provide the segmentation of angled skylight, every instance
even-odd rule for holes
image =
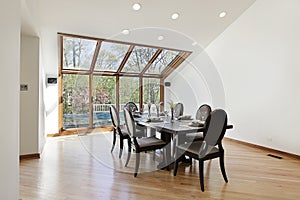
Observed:
[[[157,50],[156,48],[145,47],[139,46],[135,46],[135,47],[131,53],[129,58],[126,63],[122,71],[123,72],[127,72],[138,73],[142,72],[142,71],[146,65],[150,60],[153,56]]]
[[[191,52],[182,50],[166,48],[157,46],[139,44],[98,38],[79,36],[76,35],[59,33],[60,45],[61,49],[60,50],[60,68],[62,73],[73,74],[81,74],[83,75],[94,74],[106,76],[123,76],[136,77],[159,78],[165,79],[171,73],[191,54]],[[163,35],[159,36],[163,39]]]
[[[63,69],[87,70],[89,70],[92,62],[93,56],[97,42],[98,41],[79,38],[68,37],[64,37],[63,46]]]
[[[171,61],[175,59],[176,55],[180,52],[168,50],[164,49],[154,61],[149,68],[145,73],[148,74],[161,74],[161,73],[171,62]]]
[[[128,50],[130,45],[116,43],[106,42],[105,41],[101,43],[101,45],[100,49],[95,65],[95,71],[111,71],[116,72],[118,69]]]

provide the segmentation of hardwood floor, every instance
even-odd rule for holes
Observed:
[[[110,151],[112,134],[108,133],[92,133],[85,136],[69,136],[49,138],[40,159],[30,160],[21,160],[20,165],[20,199],[25,200],[67,200],[128,199],[205,199],[300,199],[300,160],[282,155],[283,159],[278,159],[267,156],[270,152],[264,150],[252,148],[229,140],[224,140],[225,156],[225,165],[229,182],[225,183],[220,171],[218,160],[209,161],[205,163],[204,169],[205,179],[205,192],[201,192],[199,183],[198,164],[195,160],[192,165],[180,164],[176,178],[173,175],[173,171],[155,170],[160,158],[155,161],[152,160],[152,153],[141,154],[141,161],[140,170],[137,178],[133,178],[133,171],[135,158],[133,154],[128,167],[124,167],[127,154],[124,148],[122,159],[118,159],[118,142],[112,154]]]

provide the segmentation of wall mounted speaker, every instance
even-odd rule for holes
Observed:
[[[166,82],[164,83],[166,87],[170,87],[171,86],[171,82]]]

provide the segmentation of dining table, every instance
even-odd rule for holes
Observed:
[[[138,125],[143,126],[149,127],[152,135],[156,132],[159,132],[162,140],[167,143],[166,147],[165,145],[166,157],[163,162],[159,163],[158,168],[161,169],[169,169],[171,164],[174,163],[175,159],[180,159],[183,161],[186,159],[183,157],[174,158],[174,152],[172,152],[172,145],[176,145],[180,144],[184,142],[184,136],[189,133],[194,133],[201,132],[205,131],[204,121],[202,125],[194,126],[193,123],[193,119],[180,120],[174,119],[171,120],[171,116],[157,117],[150,117],[146,115],[139,116],[134,116],[134,119]],[[226,129],[232,129],[234,125],[227,125]],[[176,144],[173,144],[172,139],[176,137]]]

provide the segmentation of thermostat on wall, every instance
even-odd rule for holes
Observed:
[[[57,84],[57,78],[55,77],[48,77],[47,79],[47,83],[48,85],[52,85]]]

